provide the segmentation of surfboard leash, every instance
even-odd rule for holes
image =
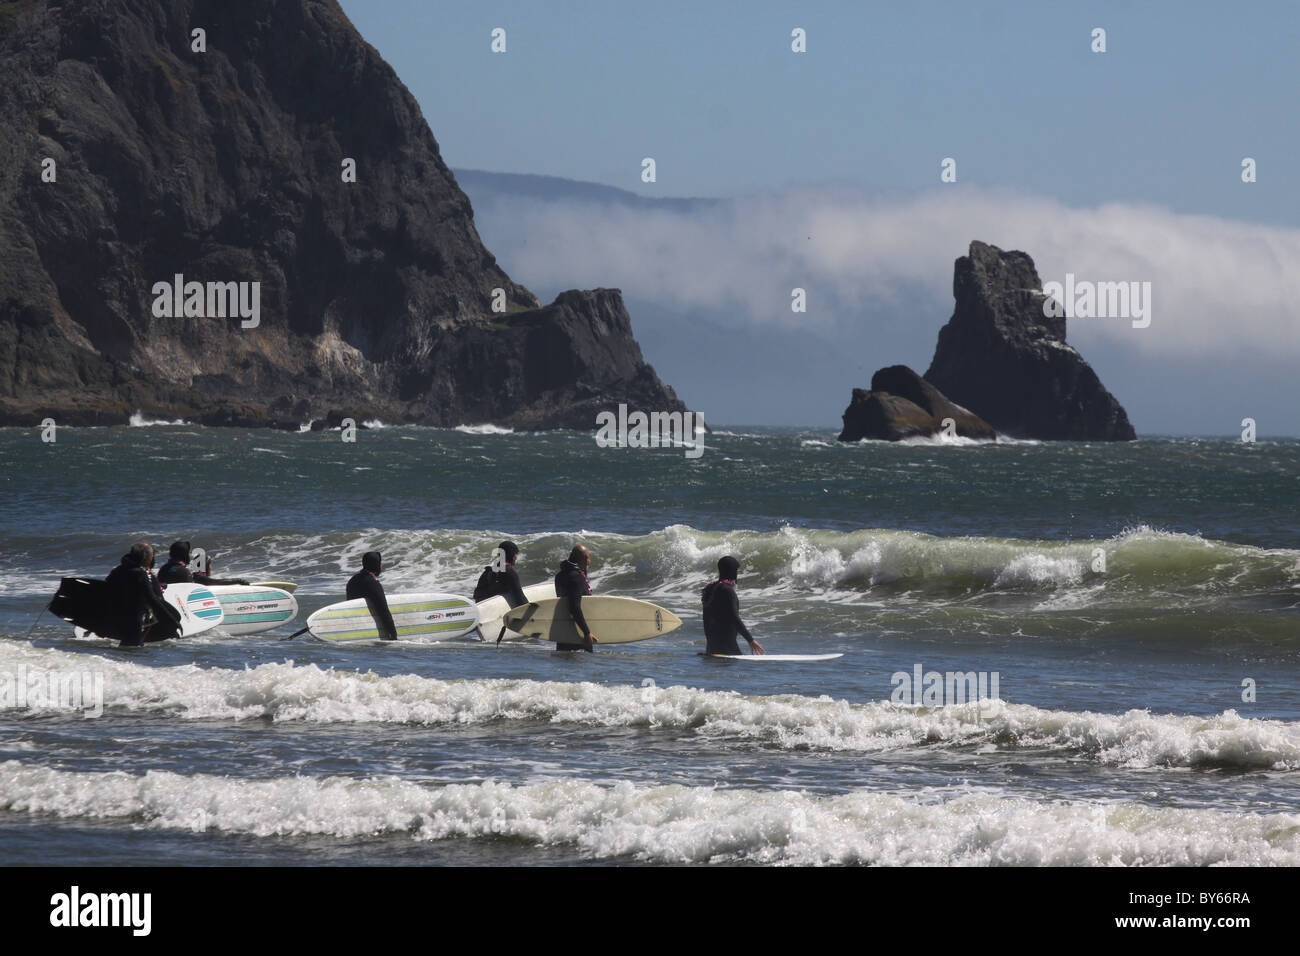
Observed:
[[[23,639],[30,641],[32,633],[43,616],[47,608],[43,607],[37,617],[33,624]]]

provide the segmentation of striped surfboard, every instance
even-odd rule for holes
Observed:
[[[293,595],[285,590],[262,585],[217,585],[209,588],[219,601],[224,614],[220,628],[230,634],[245,634],[266,631],[292,620],[298,614],[298,605]]]
[[[478,614],[474,602],[467,598],[445,593],[412,592],[387,595],[387,600],[400,640],[425,642],[450,640],[462,636],[475,629],[478,623]],[[335,643],[351,643],[380,640],[381,636],[364,599],[356,599],[327,606],[309,616],[307,626],[314,637]]]

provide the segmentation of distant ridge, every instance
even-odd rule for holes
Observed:
[[[477,189],[545,201],[563,202],[582,201],[619,204],[640,209],[656,208],[684,212],[690,212],[720,204],[725,200],[712,198],[648,197],[623,189],[596,183],[542,175],[503,173],[454,168],[453,172],[461,187],[472,193]]]

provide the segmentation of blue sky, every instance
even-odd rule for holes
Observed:
[[[1293,119],[1300,46],[1300,4],[1120,3],[731,3],[441,2],[344,0],[343,8],[416,96],[450,167],[543,174],[612,185],[649,196],[726,196],[733,204],[694,214],[509,201],[471,193],[481,234],[510,274],[547,299],[560,289],[622,287],[645,354],[684,397],[725,422],[835,423],[853,385],[865,386],[873,369],[900,361],[923,372],[951,307],[952,262],[973,238],[1031,253],[1044,280],[1151,281],[1153,322],[1142,330],[1123,320],[1071,320],[1068,336],[1127,409],[1140,434],[1234,434],[1252,416],[1262,435],[1300,435],[1300,321],[1300,125]],[[671,331],[706,326],[772,344],[733,382],[698,374]],[[801,405],[765,400],[792,340],[808,341],[817,388]],[[791,315],[790,289],[808,289],[809,312]],[[658,182],[641,183],[641,159],[656,159]],[[956,159],[957,183],[939,182],[943,158]],[[808,53],[790,52],[794,27],[806,29]],[[490,52],[494,27],[506,29],[507,53]],[[1256,160],[1258,182],[1242,182],[1242,158]],[[1106,30],[1107,53],[1090,50],[1095,27]]]
[[[344,10],[419,99],[450,166],[588,179],[649,194],[725,196],[797,185],[844,183],[890,192],[931,188],[943,157],[958,159],[958,182],[1018,189],[1081,206],[1126,199],[1262,222],[1298,224],[1300,192],[1290,186],[1300,167],[1300,124],[1294,123],[1300,8],[1289,3],[988,3],[568,2],[429,2],[425,0],[345,0]],[[1238,176],[1244,155],[1260,162],[1260,182],[1245,187]],[[658,184],[641,184],[639,160],[649,154],[658,162]],[[489,31],[498,25],[507,31],[507,53],[491,53]],[[808,53],[790,52],[790,30],[807,30]],[[1092,28],[1107,29],[1107,53],[1090,52]]]

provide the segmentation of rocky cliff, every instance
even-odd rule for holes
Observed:
[[[0,0],[0,423],[27,424],[49,415],[64,424],[124,422],[134,410],[216,424],[291,425],[332,413],[441,425],[482,422],[529,427],[592,427],[596,411],[625,401],[647,411],[685,408],[643,360],[618,290],[564,293],[546,308],[501,270],[476,233],[470,209],[413,97],[332,0]]]
[[[979,241],[972,241],[967,256],[956,259],[953,285],[955,308],[951,319],[940,331],[935,355],[924,377],[952,400],[971,409],[1001,432],[1014,437],[1054,440],[1100,441],[1133,440],[1137,436],[1122,406],[1105,388],[1079,352],[1066,343],[1066,318],[1044,316],[1042,285],[1031,257],[1020,251],[1007,252]]]

